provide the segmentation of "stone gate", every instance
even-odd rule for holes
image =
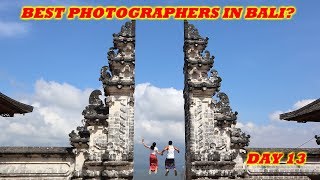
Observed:
[[[244,177],[245,172],[243,166],[246,152],[243,148],[248,145],[250,136],[242,133],[240,129],[235,127],[237,116],[237,112],[233,112],[230,106],[228,96],[224,93],[220,91],[221,79],[215,69],[212,69],[214,62],[214,56],[211,56],[209,51],[205,49],[209,39],[201,37],[195,26],[184,21],[184,69],[185,85],[184,89],[185,109],[185,134],[186,156],[186,175],[187,179],[209,178],[230,177],[228,178]],[[218,101],[214,98],[215,94],[218,98]],[[210,70],[210,76],[207,75]]]
[[[134,135],[134,97],[133,97],[135,85],[134,75],[135,61],[135,21],[130,21],[123,25],[119,34],[113,34],[113,42],[114,46],[109,49],[108,56],[109,65],[101,67],[101,75],[99,79],[103,83],[104,94],[106,97],[103,102],[99,97],[102,94],[100,90],[96,90],[91,93],[89,100],[89,104],[82,113],[84,117],[84,126],[78,127],[76,131],[69,133],[71,144],[74,148],[74,152],[76,156],[75,161],[75,169],[73,179],[133,179],[133,157]]]

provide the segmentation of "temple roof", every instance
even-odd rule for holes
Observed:
[[[33,106],[28,105],[17,101],[5,95],[0,92],[0,116],[7,117],[13,117],[15,113],[16,114],[23,114],[28,113],[33,111]]]
[[[320,99],[317,99],[311,103],[301,108],[294,111],[288,112],[289,113],[280,114],[280,119],[290,121],[304,122],[302,123],[309,122],[320,122]]]

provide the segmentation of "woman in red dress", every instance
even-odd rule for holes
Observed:
[[[159,153],[157,146],[156,148],[156,144],[154,141],[153,144],[151,146],[147,146],[144,142],[144,139],[142,139],[142,143],[146,148],[150,149],[150,160],[149,173],[150,175],[152,171],[153,172],[156,174],[158,169],[158,162],[157,155],[155,154],[159,154],[161,155],[160,151]]]

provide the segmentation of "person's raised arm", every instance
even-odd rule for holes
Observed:
[[[173,148],[179,153],[181,151],[176,147]]]
[[[163,155],[163,154],[167,149],[168,151],[168,146],[167,146],[161,151],[161,155]]]
[[[151,148],[144,143],[144,139],[142,139],[142,143],[144,146],[145,147],[149,149]]]

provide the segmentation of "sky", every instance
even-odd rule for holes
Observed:
[[[69,146],[68,133],[81,123],[81,113],[87,104],[91,90],[103,88],[99,79],[100,68],[107,64],[107,51],[112,45],[112,34],[120,31],[121,26],[125,21],[116,20],[84,21],[21,21],[19,17],[21,7],[25,5],[127,5],[199,5],[216,6],[233,5],[237,6],[260,5],[294,5],[298,10],[291,20],[279,21],[247,21],[243,20],[231,21],[191,21],[198,29],[201,35],[209,38],[208,50],[216,57],[214,67],[222,78],[221,91],[228,94],[232,109],[238,112],[238,126],[245,132],[251,135],[250,147],[298,147],[320,133],[320,124],[314,123],[299,124],[294,122],[279,121],[279,114],[299,108],[319,98],[320,86],[320,45],[320,24],[318,10],[320,2],[316,0],[303,1],[293,0],[243,0],[161,1],[157,0],[151,1],[140,0],[130,1],[115,1],[99,0],[95,1],[73,0],[28,0],[22,1],[0,0],[0,92],[35,107],[32,113],[12,118],[0,117],[1,123],[0,145],[7,146]],[[145,20],[136,22],[136,37],[135,148],[136,171],[142,175],[147,165],[148,150],[144,150],[140,142],[143,136],[149,144],[156,140],[160,149],[165,146],[169,139],[183,150],[184,145],[183,74],[183,22],[178,20],[158,21]],[[317,147],[314,138],[302,147]],[[183,151],[178,156],[179,167],[183,168]]]

